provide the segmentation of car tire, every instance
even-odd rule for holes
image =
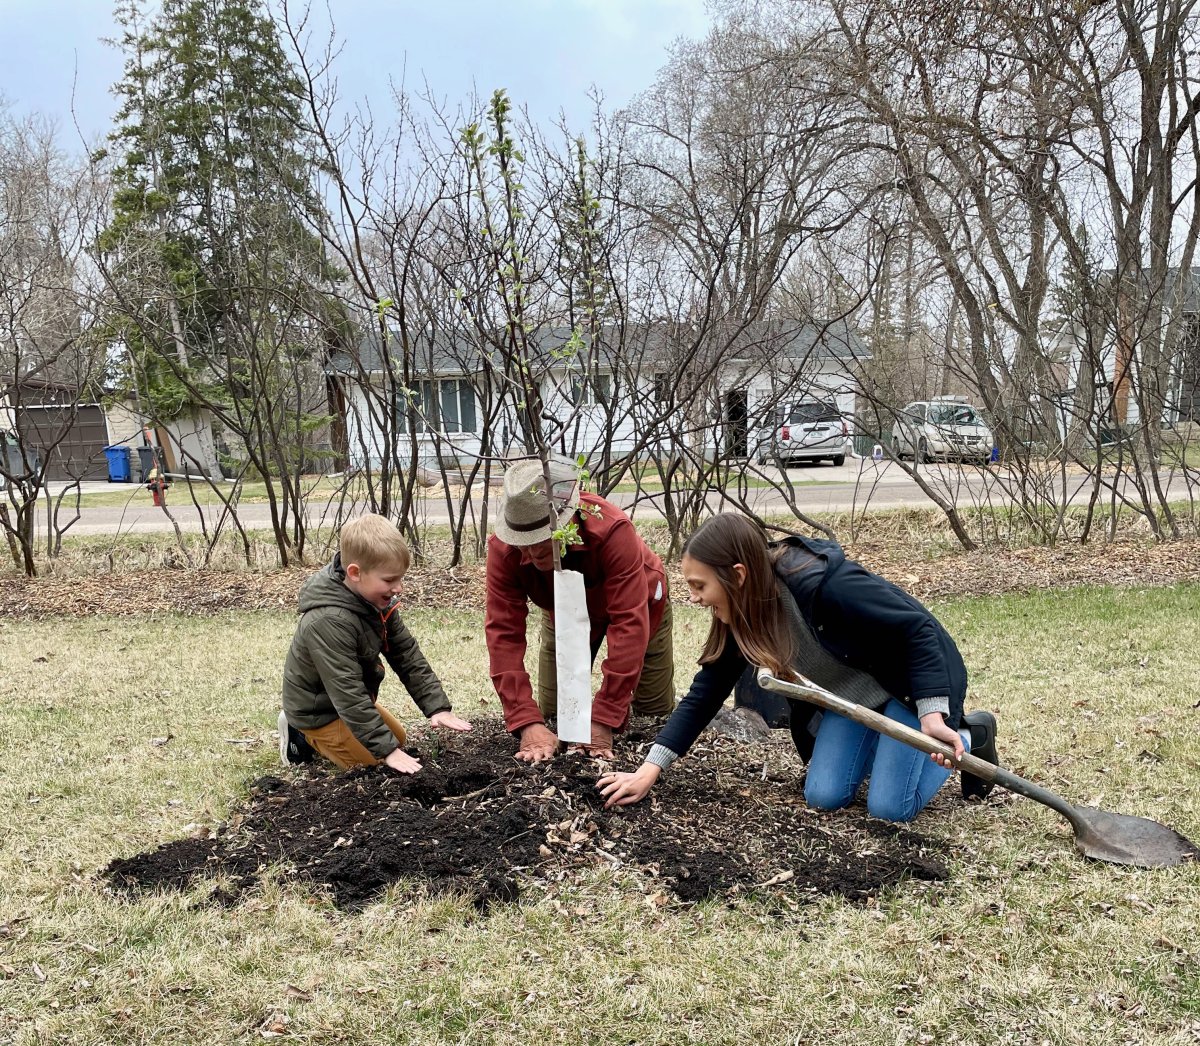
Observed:
[[[831,462],[833,466],[840,466],[844,465],[845,461],[845,455],[837,455],[831,458]]]

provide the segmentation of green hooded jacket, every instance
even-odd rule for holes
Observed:
[[[300,618],[283,668],[282,705],[289,722],[300,730],[313,730],[341,718],[360,742],[376,757],[382,760],[399,746],[374,704],[385,674],[381,657],[386,659],[426,718],[452,707],[440,682],[395,609],[383,613],[347,587],[339,556],[303,584],[299,596]]]

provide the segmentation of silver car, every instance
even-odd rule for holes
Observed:
[[[909,403],[898,418],[893,431],[893,450],[897,458],[910,457],[917,461],[928,462],[939,459],[965,461],[986,464],[990,461],[994,439],[993,434],[975,408],[958,397]]]
[[[813,462],[826,459],[837,465],[844,464],[848,450],[849,434],[846,422],[834,404],[818,401],[804,401],[792,405],[783,411],[777,424],[759,430],[756,439],[754,455],[760,465],[779,462],[786,468],[795,462]]]

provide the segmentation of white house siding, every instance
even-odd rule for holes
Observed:
[[[739,426],[750,436],[768,419],[764,416],[770,404],[816,398],[832,401],[847,418],[855,414],[857,386],[846,360],[833,353],[844,351],[861,360],[866,350],[848,333],[810,329],[797,334],[763,325],[739,352],[743,356],[729,361],[712,381],[684,402],[670,389],[675,416],[664,417],[656,398],[655,356],[640,355],[636,387],[619,387],[616,409],[607,409],[603,402],[575,404],[567,372],[559,368],[543,383],[543,402],[548,413],[561,420],[563,427],[554,444],[572,455],[593,455],[606,446],[614,456],[630,452],[651,431],[661,432],[662,450],[678,454],[681,442],[692,452],[720,453],[735,447],[742,454]],[[468,460],[480,453],[482,442],[501,456],[517,449],[518,424],[509,410],[496,420],[489,440],[481,440],[482,432],[451,433],[440,440],[418,433],[415,457],[425,467],[436,466],[438,458]],[[385,455],[383,440],[372,417],[365,389],[351,380],[345,380],[347,445],[352,468],[376,468]],[[436,373],[436,380],[468,380],[476,384],[484,378],[450,368]],[[408,434],[399,431],[394,451],[403,462],[413,453]],[[475,397],[477,428],[485,423],[478,390]],[[600,375],[611,387],[614,379],[605,362],[600,362]]]
[[[1070,426],[1077,422],[1074,416],[1077,404],[1087,403],[1076,393],[1082,383],[1096,380],[1090,366],[1084,367],[1085,333],[1073,322],[1067,321],[1051,337],[1047,352],[1052,359],[1066,360],[1066,387],[1069,391],[1063,395],[1057,418],[1057,426],[1063,435],[1064,424]],[[1100,359],[1105,380],[1112,384],[1116,371],[1116,355],[1115,340],[1111,333],[1106,331],[1100,350]],[[1126,422],[1132,425],[1140,420],[1140,411],[1136,396],[1131,395],[1127,401]],[[1096,389],[1095,403],[1102,403],[1108,395],[1107,389]],[[1136,380],[1137,369],[1136,362],[1131,378]]]
[[[572,457],[580,453],[590,454],[603,444],[608,417],[606,409],[601,404],[586,404],[575,408],[568,397],[555,390],[562,382],[547,382],[543,392],[548,410],[568,421],[565,431],[565,451]],[[369,410],[367,396],[361,386],[350,385],[346,390],[346,431],[349,457],[352,467],[377,469],[384,455],[384,439]],[[478,394],[475,399],[477,431],[472,433],[450,433],[440,437],[440,455],[443,461],[469,461],[480,453],[485,418]],[[618,407],[612,449],[615,454],[625,453],[634,446],[638,423],[628,405],[631,399],[627,390],[622,390],[623,407]],[[492,446],[501,454],[515,451],[518,429],[515,419],[506,411],[493,423]],[[437,468],[439,441],[431,435],[417,435],[418,464],[428,468]],[[406,432],[397,435],[398,460],[407,461],[411,452],[411,442]],[[645,388],[639,388],[638,396],[650,394],[648,381]]]
[[[220,472],[212,430],[212,414],[203,408],[196,408],[180,415],[163,426],[168,444],[167,451],[179,473],[202,474],[212,477],[220,477]]]
[[[384,435],[375,424],[372,412],[380,409],[378,403],[371,403],[369,410],[367,394],[361,386],[351,385],[346,390],[346,434],[349,460],[352,468],[373,470],[378,468],[385,455],[386,448]],[[425,468],[437,468],[439,453],[443,461],[468,461],[479,454],[481,445],[480,432],[464,433],[447,434],[438,440],[432,435],[418,435],[417,440],[418,463]],[[401,462],[409,460],[413,444],[405,431],[397,435],[396,455]],[[483,424],[483,413],[476,396],[476,419],[479,426]]]
[[[618,391],[621,400],[611,412],[599,403],[575,405],[569,396],[569,383],[557,377],[544,383],[543,393],[546,409],[566,422],[563,441],[555,440],[571,456],[593,454],[605,444],[606,425],[615,424],[609,445],[614,456],[630,452],[647,424],[658,415],[652,374],[647,376],[633,390],[624,384]],[[802,379],[791,377],[795,390],[787,399],[821,398],[835,403],[847,417],[855,411],[855,390],[842,360],[827,356],[804,363]],[[351,384],[346,388],[346,431],[350,464],[355,468],[378,468],[384,454],[383,436],[375,426],[363,387]],[[693,405],[686,420],[680,417],[679,430],[700,425],[686,440],[697,449],[714,454],[726,445],[725,421],[716,395],[710,395],[705,403]],[[771,376],[759,369],[753,375],[731,367],[718,380],[723,393],[741,388],[747,392],[748,420],[751,431],[759,424],[766,405],[780,396],[773,389]],[[468,461],[480,453],[482,431],[452,434],[441,437],[440,455],[443,462]],[[492,445],[501,455],[514,451],[518,425],[506,411],[492,435]],[[433,436],[417,435],[417,462],[428,469],[438,467],[439,443]],[[412,445],[406,432],[397,435],[398,460],[408,461]],[[479,429],[484,425],[483,409],[476,395],[476,418]],[[788,380],[789,368],[785,360],[775,380]]]
[[[802,379],[796,382],[794,392],[782,398],[792,401],[817,400],[834,404],[844,416],[853,417],[856,407],[856,387],[846,372],[843,362],[833,357],[823,357],[818,365],[807,363]],[[780,403],[781,396],[768,375],[761,374],[755,376],[748,385],[750,415],[757,420],[772,403]]]
[[[569,393],[569,383],[560,378],[545,382],[543,393],[547,410],[566,422],[563,437],[566,453],[573,458],[580,454],[590,456],[605,444],[607,426],[614,425],[610,444],[612,455],[626,454],[636,445],[639,430],[638,409],[652,393],[651,381],[640,381],[636,389],[631,389],[626,383],[617,389],[618,401],[610,408],[595,402],[574,404]],[[607,374],[608,388],[612,389],[612,376]],[[587,394],[589,398],[595,400],[594,390]]]

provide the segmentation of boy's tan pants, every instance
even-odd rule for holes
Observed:
[[[672,614],[671,603],[665,605],[661,623],[650,639],[644,656],[643,669],[634,693],[631,712],[636,715],[665,716],[674,710],[674,668]],[[557,707],[557,684],[556,647],[553,628],[549,614],[543,612],[540,637],[538,680],[538,700],[543,716],[555,716]],[[599,649],[594,649],[592,653],[593,660]]]
[[[354,735],[344,721],[339,718],[320,728],[302,731],[309,744],[321,755],[343,769],[359,766],[374,765],[383,761],[374,756]],[[381,704],[376,703],[376,708],[400,745],[404,745],[406,738],[406,730],[399,720]]]

